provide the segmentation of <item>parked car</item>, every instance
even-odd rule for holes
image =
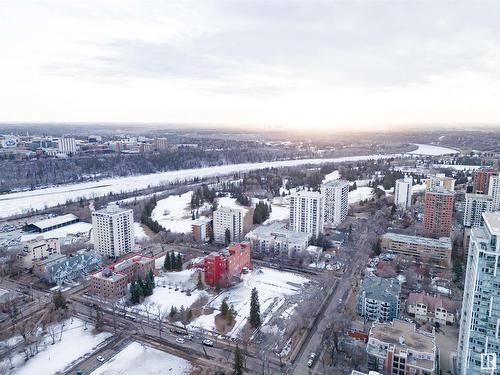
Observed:
[[[175,340],[177,343],[181,344],[185,343],[185,339],[180,337]]]
[[[183,338],[186,340],[193,341],[193,336],[191,335],[185,335]]]
[[[307,365],[309,368],[313,367],[314,361],[316,357],[316,352],[315,354],[314,352],[310,354],[309,359],[307,363]]]
[[[97,356],[96,358],[98,362],[103,362],[106,360],[101,356]]]
[[[208,339],[206,339],[202,341],[202,344],[206,346],[213,347],[214,345],[213,341]]]

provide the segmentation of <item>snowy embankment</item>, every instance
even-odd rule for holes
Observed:
[[[191,181],[196,178],[206,178],[226,175],[239,172],[244,172],[268,168],[275,168],[297,166],[311,164],[319,165],[325,163],[366,160],[371,159],[383,159],[395,157],[400,155],[391,154],[387,155],[369,155],[322,159],[303,159],[256,163],[245,163],[174,171],[119,178],[113,178],[96,181],[63,185],[42,189],[5,194],[0,196],[0,204],[2,208],[0,212],[0,217],[6,217],[14,215],[64,204],[69,200],[75,201],[81,198],[89,199],[114,193],[129,192],[146,188],[174,182]]]
[[[146,233],[142,224],[140,223],[134,222],[134,232],[135,240],[137,241],[148,240],[149,238],[149,237]]]
[[[43,337],[42,342],[39,346],[39,352],[27,361],[23,352],[15,354],[11,359],[11,363],[14,369],[7,374],[24,375],[55,374],[67,368],[71,363],[89,353],[94,351],[95,348],[113,335],[107,332],[103,332],[96,335],[92,333],[93,327],[89,325],[86,326],[84,322],[75,318],[64,321],[64,327],[60,326],[55,328],[56,332],[56,341],[52,346],[52,338],[48,335]],[[8,363],[9,359],[4,357],[2,364]],[[64,330],[60,334],[60,327]]]
[[[299,275],[267,268],[260,268],[243,275],[242,282],[226,290],[209,302],[210,307],[215,309],[214,313],[207,315],[203,315],[194,320],[190,325],[193,328],[202,328],[211,331],[216,331],[215,322],[215,316],[220,313],[218,310],[223,300],[226,298],[229,305],[233,305],[237,313],[234,326],[228,335],[234,337],[241,331],[249,318],[250,308],[250,297],[252,289],[256,288],[259,294],[261,316],[264,327],[269,321],[275,312],[283,306],[287,297],[299,294],[303,286],[310,280]],[[288,311],[290,316],[292,311]]]
[[[93,372],[92,375],[141,375],[145,374],[152,375],[179,375],[188,374],[192,371],[192,366],[188,361],[170,354],[136,342],[133,342],[126,347],[104,364]]]

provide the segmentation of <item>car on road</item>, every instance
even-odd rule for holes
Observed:
[[[86,372],[85,372],[81,370],[77,370],[76,375],[87,375]]]
[[[206,346],[212,347],[214,346],[214,342],[212,340],[206,339],[202,341],[202,344]]]
[[[97,361],[99,362],[103,362],[106,360],[101,356],[100,355],[96,357]]]
[[[309,357],[307,364],[307,365],[309,368],[313,367],[314,361],[316,357],[316,352],[315,354],[314,352],[310,354]]]
[[[185,343],[185,339],[180,337],[175,340],[177,343],[181,344]]]
[[[191,335],[185,335],[183,338],[186,340],[193,341],[193,336]]]
[[[339,298],[338,302],[341,303],[343,302],[343,299],[341,298]]]

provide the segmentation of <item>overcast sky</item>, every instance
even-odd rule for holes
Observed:
[[[114,1],[40,1],[0,0],[0,121],[129,122],[200,123],[218,125],[250,125],[287,128],[330,128],[386,126],[397,127],[402,124],[500,123],[500,2],[451,2],[299,1]]]

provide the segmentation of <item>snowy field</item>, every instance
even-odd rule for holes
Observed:
[[[409,152],[409,154],[417,155],[434,156],[436,156],[450,154],[455,154],[459,153],[457,150],[449,148],[439,146],[435,146],[426,144],[414,144],[419,147],[417,148],[419,149]]]
[[[196,274],[197,270],[193,269],[189,269],[179,272],[166,272],[164,275],[155,277],[156,287],[152,295],[144,299],[143,303],[134,306],[133,310],[140,313],[145,311],[146,305],[152,306],[152,312],[156,314],[160,311],[168,311],[173,307],[179,309],[183,306],[188,309],[196,300],[207,295],[206,291],[194,290],[197,280]],[[192,290],[191,295],[185,293],[188,289]]]
[[[359,187],[355,190],[349,192],[348,199],[349,204],[351,204],[359,202],[362,200],[371,199],[373,196],[373,189],[370,187],[364,186],[360,186],[362,187]]]
[[[134,222],[134,232],[135,240],[137,241],[148,240],[149,238],[150,237],[146,234],[144,229],[141,223]]]
[[[186,360],[139,343],[133,342],[92,373],[92,375],[142,375],[146,374],[151,375],[178,375],[189,374],[192,369],[192,365]]]
[[[15,368],[7,374],[18,375],[29,375],[54,374],[65,369],[73,362],[88,353],[93,352],[96,347],[105,340],[112,336],[110,333],[104,332],[94,335],[92,332],[92,328],[89,324],[86,331],[84,322],[76,318],[72,318],[65,321],[61,340],[52,345],[52,338],[48,335],[44,337],[43,342],[39,347],[40,352],[26,362],[24,353],[15,354],[12,360],[12,364]]]
[[[128,192],[164,184],[171,182],[190,181],[196,178],[202,178],[220,176],[238,172],[243,172],[268,168],[274,168],[296,166],[308,164],[313,164],[317,165],[326,163],[337,162],[392,158],[401,155],[389,154],[387,155],[370,155],[323,159],[306,159],[253,163],[246,163],[173,171],[143,175],[72,184],[63,185],[30,191],[19,192],[1,195],[0,200],[2,208],[0,212],[0,217],[4,217],[29,212],[30,210],[56,206],[64,203],[68,200],[77,200],[81,198],[93,198],[102,196],[112,193]]]
[[[436,168],[442,168],[453,169],[459,171],[468,171],[466,170],[474,171],[478,169],[483,167],[484,166],[476,165],[459,165],[441,164],[433,164],[433,167]]]
[[[211,315],[203,315],[194,320],[190,325],[192,328],[201,328],[212,331],[216,331],[215,322],[215,317],[219,312],[218,310],[225,297],[230,305],[233,304],[237,313],[235,325],[228,335],[234,337],[242,330],[248,319],[250,310],[250,300],[251,290],[255,287],[259,293],[259,300],[261,307],[261,317],[264,325],[270,320],[273,315],[286,301],[287,297],[299,294],[303,285],[309,282],[309,279],[299,275],[267,268],[258,268],[243,276],[243,281],[237,285],[223,292],[209,302],[210,307],[216,309]]]
[[[92,228],[92,224],[84,222],[77,222],[77,223],[66,226],[49,231],[41,233],[35,233],[23,235],[21,238],[21,241],[27,241],[41,236],[46,239],[51,238],[61,238],[65,237],[69,235],[82,235],[87,236]]]
[[[178,233],[190,233],[191,231],[192,218],[191,207],[191,197],[194,192],[190,191],[180,195],[172,195],[164,199],[159,200],[151,216],[153,220],[155,220],[167,230]],[[197,210],[200,212],[210,207],[206,204]]]
[[[338,170],[336,170],[326,175],[325,176],[323,180],[323,184],[324,183],[335,180],[340,179],[340,175]]]

